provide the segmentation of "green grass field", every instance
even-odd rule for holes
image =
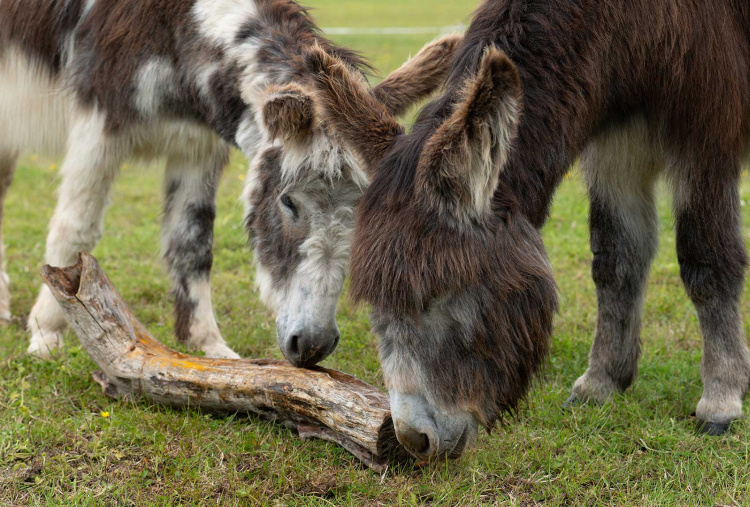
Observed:
[[[588,246],[587,203],[579,175],[574,171],[559,190],[544,236],[561,290],[561,310],[557,318],[550,363],[516,419],[489,435],[481,431],[479,441],[461,460],[418,469],[398,469],[375,475],[337,446],[320,441],[302,442],[288,429],[246,417],[220,417],[133,402],[117,402],[104,397],[89,375],[96,368],[69,333],[65,353],[48,363],[24,356],[28,338],[23,325],[39,286],[47,223],[54,207],[56,165],[29,156],[23,160],[6,204],[4,233],[16,321],[0,332],[0,505],[477,505],[748,505],[750,501],[750,423],[740,421],[726,438],[698,437],[691,415],[701,394],[700,370],[701,342],[696,315],[680,284],[668,192],[660,191],[661,249],[650,278],[643,327],[643,352],[637,384],[609,405],[564,411],[560,408],[574,380],[584,371],[595,326],[596,309]],[[94,253],[140,319],[159,338],[173,345],[167,275],[158,256],[162,167],[124,166],[106,222],[107,234]],[[261,304],[253,287],[254,273],[241,222],[239,197],[247,163],[235,154],[221,185],[215,244],[214,303],[223,333],[235,350],[248,357],[279,357],[272,316]],[[314,0],[315,16],[323,27],[445,26],[463,22],[476,2],[472,0]],[[356,309],[343,298],[338,317],[343,339],[336,353],[324,363],[382,387],[374,336],[370,333],[366,309]],[[383,75],[416,51],[432,36],[347,36],[335,38],[368,54]],[[750,202],[750,179],[743,187],[743,199]],[[744,298],[744,314],[750,318],[750,302]],[[750,207],[745,207],[745,223],[750,226]]]

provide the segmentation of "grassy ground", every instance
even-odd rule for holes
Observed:
[[[212,416],[137,403],[121,403],[104,398],[89,377],[94,365],[69,334],[66,352],[48,364],[23,356],[28,339],[22,325],[37,292],[47,223],[53,208],[56,166],[32,157],[24,160],[7,201],[5,233],[16,320],[0,333],[0,505],[50,504],[63,505],[257,505],[391,505],[395,504],[606,505],[747,505],[750,501],[750,424],[741,422],[724,438],[697,437],[691,415],[700,396],[700,339],[696,316],[680,285],[668,196],[661,191],[661,249],[650,279],[643,330],[644,352],[637,385],[607,406],[579,408],[568,414],[560,409],[574,380],[584,371],[595,324],[594,288],[589,275],[587,201],[576,173],[561,188],[544,235],[562,292],[562,308],[557,321],[550,364],[518,418],[490,435],[481,434],[477,445],[461,461],[420,469],[392,470],[381,476],[370,472],[338,447],[321,441],[299,442],[291,431],[250,418]],[[107,217],[107,234],[95,253],[127,301],[158,338],[173,344],[167,278],[158,255],[161,167],[125,167],[114,193],[114,205]],[[239,195],[246,163],[236,155],[221,185],[215,249],[214,300],[221,327],[230,344],[245,357],[280,357],[273,337],[274,323],[252,288],[253,272],[242,229]],[[457,24],[469,13],[475,1],[434,2],[430,0],[316,0],[316,15],[324,26],[437,26]],[[339,319],[344,341],[325,365],[349,372],[382,387],[374,338],[369,332],[366,312],[341,301]],[[385,73],[417,50],[430,36],[345,36],[337,39],[365,51]],[[743,185],[743,199],[750,200],[750,184]],[[745,315],[750,315],[750,302],[743,301]],[[750,208],[745,208],[745,222],[750,225]]]

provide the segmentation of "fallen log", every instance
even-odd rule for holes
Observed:
[[[226,360],[187,356],[168,348],[153,338],[130,311],[93,256],[81,252],[78,264],[65,268],[43,267],[42,277],[57,299],[83,347],[102,371],[93,375],[107,395],[118,398],[139,395],[159,403],[179,407],[193,407],[229,413],[253,413],[297,429],[301,438],[319,438],[337,443],[376,471],[383,471],[389,462],[407,460],[409,456],[396,440],[387,397],[377,389],[349,375],[321,368],[305,370],[277,360]]]

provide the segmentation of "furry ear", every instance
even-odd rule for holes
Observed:
[[[476,74],[465,81],[463,88],[459,91],[453,112],[426,143],[420,158],[416,176],[417,191],[430,203],[460,221],[470,218],[481,218],[489,212],[492,198],[497,185],[499,173],[504,165],[517,129],[521,99],[521,85],[516,68],[506,55],[496,47],[491,46],[486,49]]]
[[[345,63],[329,54],[316,44],[306,54],[306,65],[310,70],[315,89],[315,101],[320,118],[341,137],[358,154],[368,171],[382,158],[393,140],[399,135],[403,133],[403,129],[385,107],[370,94],[368,85],[363,76],[351,70]]]
[[[460,44],[464,39],[463,34],[450,34],[428,44],[413,58],[404,63],[401,67],[393,72],[383,81],[371,90],[372,95],[394,116],[400,116],[407,112],[409,108],[428,96],[441,86],[450,68],[450,64]]]
[[[311,96],[299,86],[294,84],[289,84],[282,86],[270,86],[264,91],[265,99],[262,105],[262,118],[263,124],[272,138],[278,138],[288,141],[296,142],[305,138],[313,128],[315,118],[313,101]]]

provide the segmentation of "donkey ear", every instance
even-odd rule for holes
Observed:
[[[501,50],[491,45],[485,52],[476,75],[467,79],[459,93],[452,113],[427,142],[420,157],[416,178],[418,192],[439,208],[447,211],[460,220],[470,217],[480,218],[489,212],[492,197],[496,188],[499,174],[504,165],[517,129],[521,99],[521,84],[515,66]]]
[[[270,86],[265,90],[263,102],[261,106],[263,124],[272,138],[278,138],[294,142],[305,138],[313,128],[315,115],[312,96],[297,85],[290,84],[282,86]]]
[[[306,63],[311,72],[315,90],[315,100],[321,120],[331,128],[360,156],[368,171],[382,158],[393,140],[399,135],[403,133],[403,129],[385,107],[370,94],[368,85],[363,76],[353,70],[343,62],[329,54],[316,44],[306,54]]]
[[[394,116],[401,116],[411,107],[438,89],[443,82],[450,68],[450,64],[460,44],[464,39],[463,34],[450,34],[428,44],[415,56],[389,75],[385,80],[371,90],[373,95]]]

